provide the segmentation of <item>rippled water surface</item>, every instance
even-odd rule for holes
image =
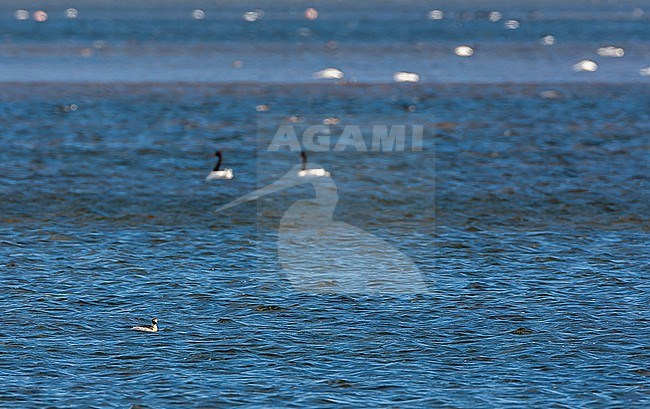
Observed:
[[[592,404],[633,405],[648,400],[648,126],[648,92],[637,87],[577,86],[415,86],[195,86],[172,84],[140,87],[47,85],[3,86],[2,121],[1,182],[2,248],[1,406],[39,405],[198,406],[222,404],[305,405],[365,404],[392,406],[543,404],[551,401],[571,407]],[[376,294],[305,293],[294,288],[279,265],[276,246],[279,218],[295,200],[313,197],[313,188],[297,187],[215,214],[215,208],[282,176],[298,159],[296,154],[258,152],[259,140],[266,138],[264,114],[255,112],[261,102],[288,116],[318,117],[322,111],[337,111],[351,123],[362,123],[372,117],[431,119],[436,135],[427,134],[421,152],[315,153],[311,156],[332,171],[340,199],[334,218],[372,233],[411,258],[424,276],[429,290],[418,294]],[[238,172],[234,181],[204,182],[215,145],[226,151],[227,164]],[[156,315],[162,330],[156,334],[136,334],[128,329]],[[557,99],[540,98],[541,91],[559,90]],[[75,101],[78,111],[67,112],[60,106]],[[403,104],[414,103],[418,110],[404,114]]]
[[[60,2],[6,1],[0,7],[4,31],[0,37],[0,271],[0,407],[337,407],[647,407],[650,403],[649,288],[650,254],[650,87],[638,70],[648,63],[647,15],[632,12],[644,2],[555,4],[540,10],[529,2],[509,11],[502,1],[503,22],[489,23],[486,10],[469,1],[447,5],[443,21],[428,20],[427,12],[442,5],[416,1],[375,7],[364,2],[342,8],[338,2],[313,3],[321,12],[318,21],[304,20],[305,3],[184,2],[182,9],[167,1],[135,2],[123,9],[96,0],[79,6],[79,19],[65,20]],[[307,126],[331,124],[329,149],[309,152],[310,166],[330,170],[332,179],[296,184],[218,212],[217,208],[281,179],[294,182],[298,151],[270,149],[283,126],[296,130],[299,143]],[[627,50],[624,58],[598,58],[598,72],[573,72],[571,64],[610,42]],[[373,125],[407,126],[405,146],[373,150]],[[218,148],[224,151],[224,165],[235,170],[235,180],[205,181]],[[15,8],[46,8],[51,18],[45,23],[15,20]],[[311,72],[330,66],[342,68],[347,81],[316,83]],[[420,84],[392,84],[395,70],[414,70],[422,75]],[[157,316],[161,331],[150,335],[129,330]],[[467,60],[453,54],[454,47],[470,41],[477,53]],[[241,16],[259,6],[267,11],[262,20],[249,24]],[[543,48],[538,39],[549,32],[558,38],[556,48]],[[510,17],[522,21],[517,31],[502,27]],[[205,9],[203,21],[190,18],[195,8]],[[423,126],[422,144],[416,143],[415,126]],[[333,149],[347,134],[348,150]]]

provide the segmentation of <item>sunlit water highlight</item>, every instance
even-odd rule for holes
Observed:
[[[5,28],[0,43],[0,53],[3,57],[0,81],[130,82],[187,81],[214,82],[250,81],[306,83],[315,81],[312,74],[326,67],[337,67],[352,81],[367,83],[391,83],[394,72],[418,72],[422,82],[563,82],[586,81],[648,83],[638,70],[647,66],[650,50],[650,17],[634,1],[603,2],[593,5],[581,2],[494,2],[502,9],[488,12],[482,2],[437,2],[417,1],[389,3],[374,8],[371,1],[348,4],[325,1],[318,4],[277,1],[265,3],[196,1],[186,4],[164,1],[114,1],[109,3],[93,0],[76,5],[52,3],[42,10],[40,2],[8,0],[0,3],[0,20]],[[572,71],[573,63],[584,59],[594,59],[602,68],[588,75]],[[596,50],[611,43],[625,52],[625,58],[602,57]],[[460,59],[453,53],[460,44],[474,50],[472,58]],[[93,41],[105,41],[106,47],[93,51]],[[432,8],[434,4],[446,6],[444,10]],[[554,47],[544,47],[551,40]]]

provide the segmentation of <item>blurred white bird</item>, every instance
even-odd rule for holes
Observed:
[[[322,70],[317,72],[313,73],[314,78],[321,79],[341,79],[345,76],[344,75],[342,71],[336,68],[326,68]]]

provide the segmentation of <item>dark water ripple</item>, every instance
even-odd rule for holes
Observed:
[[[559,407],[609,406],[642,407],[649,403],[648,218],[649,92],[639,86],[563,86],[561,99],[551,101],[539,97],[542,86],[297,87],[168,85],[155,86],[95,86],[1,86],[0,217],[0,286],[0,406],[184,407],[229,406],[543,406],[552,402]],[[331,111],[363,123],[373,117],[403,118],[402,102],[418,100],[414,119],[431,118],[437,138],[426,139],[424,152],[313,154],[334,173],[340,199],[335,218],[377,235],[410,257],[426,278],[430,291],[424,294],[306,294],[294,291],[279,266],[275,246],[279,219],[294,200],[314,196],[310,188],[297,188],[215,215],[214,208],[256,188],[258,161],[269,160],[273,167],[259,175],[261,185],[283,174],[296,160],[295,155],[256,156],[258,141],[255,106],[266,102],[283,115],[322,115]],[[222,146],[240,177],[231,183],[204,183],[215,146]],[[129,327],[156,315],[162,330],[155,334],[132,333]],[[78,112],[57,112],[57,104],[78,103]]]

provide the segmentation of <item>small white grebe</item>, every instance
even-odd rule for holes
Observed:
[[[157,332],[158,330],[157,322],[158,322],[157,318],[153,318],[152,321],[152,325],[149,325],[137,326],[130,328],[135,331],[146,332]]]
[[[218,151],[213,155],[218,157],[218,161],[213,170],[209,174],[206,178],[206,180],[210,180],[221,179],[229,180],[234,178],[234,174],[233,170],[228,168],[219,171],[220,166],[222,162],[222,151]]]
[[[301,155],[302,163],[301,169],[298,173],[298,177],[330,177],[331,173],[322,168],[306,169],[307,163],[306,151],[301,151]]]

